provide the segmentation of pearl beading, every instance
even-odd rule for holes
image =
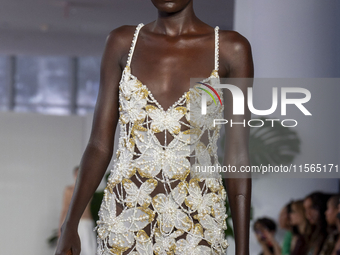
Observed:
[[[130,66],[132,57],[136,43],[140,29],[145,25],[142,23],[141,23],[136,27],[132,42],[128,55],[127,65]]]
[[[120,135],[117,153],[108,181],[99,213],[96,229],[98,233],[97,240],[98,244],[97,255],[122,254],[128,249],[132,247],[130,254],[153,254],[152,250],[161,254],[188,254],[186,252],[223,254],[229,245],[223,234],[226,227],[226,220],[227,216],[224,204],[226,197],[221,178],[207,178],[203,176],[193,174],[192,170],[198,164],[203,164],[213,165],[218,164],[217,150],[217,140],[219,136],[219,128],[212,127],[213,119],[222,117],[223,106],[215,105],[210,102],[206,116],[200,114],[201,91],[195,87],[186,92],[171,106],[165,111],[146,86],[131,74],[130,65],[139,30],[144,24],[140,23],[136,29],[128,57],[127,65],[122,74],[119,87]],[[218,77],[218,34],[215,33],[215,69],[210,76],[201,82],[211,82],[211,78]],[[164,192],[151,197],[151,192],[159,185],[163,185]],[[164,134],[164,145],[157,139],[156,133]],[[143,229],[149,224],[151,230],[149,237]],[[205,134],[209,141],[205,145],[200,141]],[[198,245],[201,240],[206,240],[210,246]],[[175,239],[187,232],[187,238]],[[167,142],[167,134],[171,135],[173,139]],[[219,94],[223,100],[222,90],[216,89]],[[194,166],[189,163],[190,157],[194,159]],[[137,179],[136,183],[129,180],[133,176]],[[117,214],[117,205],[123,209]],[[189,182],[185,179],[189,174],[191,178]],[[197,182],[203,182],[202,190]],[[163,242],[173,245],[164,247]],[[181,131],[181,127],[185,127],[185,131]],[[145,182],[141,177],[148,178]],[[182,121],[183,117],[189,122]]]
[[[217,25],[215,28],[215,70],[218,71],[219,69],[219,28]]]

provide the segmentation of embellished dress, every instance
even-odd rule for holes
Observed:
[[[139,31],[145,25],[141,22],[136,28],[128,57],[127,64],[122,74],[119,89],[119,119],[120,135],[117,153],[104,193],[96,228],[97,234],[97,255],[127,254],[136,255],[146,255],[193,254],[197,255],[224,254],[229,245],[225,237],[226,223],[226,192],[223,185],[221,175],[208,176],[194,170],[200,165],[219,165],[217,153],[217,142],[221,125],[213,126],[213,119],[223,119],[222,89],[215,89],[222,100],[220,104],[216,104],[211,100],[206,99],[207,111],[205,115],[201,115],[201,100],[204,90],[198,88],[199,84],[192,87],[171,106],[166,111],[153,96],[150,90],[131,73],[130,66]],[[215,26],[215,67],[210,76],[201,82],[212,85],[219,80],[218,69],[219,27]]]

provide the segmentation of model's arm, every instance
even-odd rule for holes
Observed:
[[[66,187],[64,191],[63,201],[62,210],[60,216],[59,226],[58,231],[58,237],[60,237],[61,232],[60,230],[63,223],[65,219],[69,206],[72,196],[72,190],[74,190],[70,187]]]
[[[121,77],[122,68],[120,64],[123,53],[126,47],[126,43],[124,43],[124,37],[126,32],[125,26],[112,30],[106,39],[106,43],[101,63],[100,72],[100,84],[99,91],[95,108],[91,134],[90,138],[80,163],[80,167],[73,194],[66,217],[61,229],[61,236],[59,240],[56,255],[65,255],[71,250],[73,255],[79,255],[80,251],[80,242],[77,230],[80,219],[86,207],[105,174],[113,153],[113,148],[115,131],[119,116],[119,102],[118,98],[119,90],[119,81]]]
[[[243,91],[244,99],[244,115],[233,115],[232,94],[226,89],[224,89],[224,95],[225,117],[229,122],[225,126],[225,139],[224,166],[235,166],[238,171],[241,166],[250,166],[248,149],[249,133],[250,130],[247,124],[251,116],[247,106],[247,88],[252,87],[254,72],[251,47],[247,39],[238,33],[233,31],[229,31],[222,37],[221,46],[221,52],[222,56],[225,61],[223,63],[229,71],[229,78],[248,78],[246,79],[236,79],[231,82]],[[250,217],[251,193],[251,179],[248,174],[233,176],[225,176],[225,183],[230,206],[233,225],[236,249],[236,255],[249,255],[249,239]],[[245,122],[245,126],[238,124],[234,124],[231,128],[230,125],[231,118],[233,122],[241,123]]]

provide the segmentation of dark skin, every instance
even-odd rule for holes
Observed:
[[[214,28],[204,23],[195,16],[192,0],[177,0],[173,1],[157,0],[151,0],[158,11],[158,19],[144,26],[140,31],[131,64],[131,72],[141,80],[166,110],[190,88],[190,78],[195,77],[208,78],[214,68]],[[119,116],[119,107],[118,90],[122,72],[126,64],[131,43],[136,26],[125,25],[114,29],[107,37],[101,64],[100,81],[100,87],[94,114],[92,129],[89,141],[80,163],[80,170],[76,183],[74,192],[66,218],[61,229],[61,235],[55,255],[64,255],[69,254],[80,255],[80,241],[77,231],[79,220],[87,204],[100,183],[112,158],[115,132]],[[252,78],[254,74],[251,47],[246,38],[234,31],[219,30],[219,77]],[[251,179],[246,176],[242,178],[225,178],[225,182],[233,221],[237,255],[249,255],[249,232],[251,189]],[[249,127],[236,126],[230,129],[226,124],[226,141],[224,163],[237,166],[249,165],[248,147]],[[225,99],[225,119],[233,119],[233,121],[241,121],[250,119],[250,111],[245,106],[245,115],[232,116],[232,102],[230,93],[224,93]],[[236,84],[247,96],[247,88],[253,84],[245,81]]]

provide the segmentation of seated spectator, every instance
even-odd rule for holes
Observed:
[[[303,200],[300,200],[292,202],[291,206],[290,219],[290,223],[292,227],[293,238],[292,239],[290,250],[290,255],[302,255],[307,254],[308,248],[308,240],[307,231],[310,226],[308,221],[305,216],[305,212],[303,204]]]
[[[340,255],[340,235],[338,235],[338,238],[335,244],[334,251],[333,249],[332,255]],[[338,232],[340,233],[340,200],[339,198],[338,204],[338,208],[337,219],[336,224]]]
[[[276,225],[274,221],[268,218],[261,218],[256,220],[254,224],[254,229],[256,237],[258,241],[262,248],[262,252],[258,255],[280,255],[281,253],[281,248],[277,241],[275,240],[274,236],[276,232]]]
[[[328,200],[327,205],[327,209],[325,213],[326,219],[328,226],[328,235],[323,245],[320,255],[336,255],[335,245],[338,239],[339,235],[339,231],[337,228],[337,217],[338,211],[339,195],[334,195]]]
[[[327,209],[327,202],[331,195],[329,194],[325,194],[321,192],[314,192],[306,197],[303,203],[305,210],[306,217],[309,222],[311,226],[307,234],[308,240],[308,251],[307,255],[319,255],[323,246],[323,244],[327,236],[327,224],[325,216],[325,212]]]
[[[286,230],[282,246],[281,253],[283,255],[290,255],[291,251],[291,241],[293,236],[292,233],[292,228],[290,224],[290,215],[289,217],[291,210],[291,202],[289,203],[283,207],[280,213],[279,220],[279,227],[282,229]]]

